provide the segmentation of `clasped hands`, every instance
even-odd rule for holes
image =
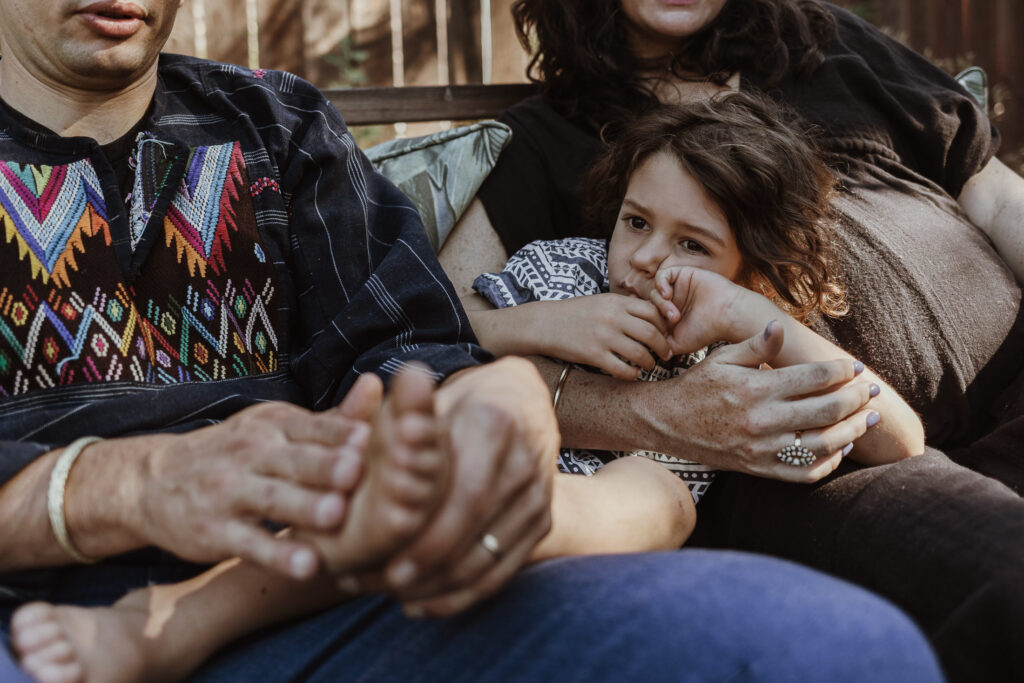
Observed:
[[[317,414],[286,403],[269,403],[244,409],[221,424],[182,435],[159,437],[144,463],[138,499],[139,519],[133,522],[141,542],[160,546],[190,561],[211,562],[237,556],[296,579],[312,578],[324,564],[301,534],[273,534],[262,525],[267,520],[315,534],[337,533],[344,527],[354,493],[362,483],[372,423],[382,409],[381,386],[376,378],[360,378],[339,407]],[[546,386],[532,364],[517,357],[459,372],[434,393],[439,443],[447,458],[447,483],[432,516],[406,546],[346,582],[367,590],[389,592],[404,603],[411,614],[450,615],[486,597],[503,585],[521,566],[550,526],[550,492],[559,435]],[[503,552],[496,558],[479,544],[488,532],[500,538]]]
[[[665,361],[680,353],[693,352],[719,341],[728,342],[701,362],[669,381],[620,385],[633,419],[628,442],[618,439],[619,450],[650,449],[713,467],[806,484],[826,476],[837,467],[849,445],[867,431],[871,383],[856,380],[865,367],[837,349],[809,360],[781,363],[786,336],[818,338],[763,296],[710,271],[687,267],[670,267],[656,273],[647,300],[611,293],[546,303],[537,312],[558,324],[538,324],[535,329],[555,328],[556,334],[543,337],[547,355],[593,366],[618,379],[635,380],[639,368],[652,369],[658,357]],[[775,454],[794,440],[797,431],[818,457],[813,467],[795,467],[780,462]]]

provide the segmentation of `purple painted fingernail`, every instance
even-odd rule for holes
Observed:
[[[869,396],[873,398],[873,397],[877,396],[880,392],[880,387],[876,384],[871,384],[869,390]]]
[[[862,373],[865,368],[864,364],[860,360],[855,361],[853,366],[855,375]]]
[[[879,413],[872,411],[867,417],[867,427],[870,428],[874,426],[879,422],[881,418]]]
[[[767,340],[769,338],[771,329],[773,325],[776,321],[776,319],[772,319],[766,326],[763,335],[764,340]]]
[[[849,443],[842,449],[841,453],[842,457],[846,457],[852,450],[854,446],[854,444],[853,443]]]

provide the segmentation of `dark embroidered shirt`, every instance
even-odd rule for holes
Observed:
[[[417,212],[403,195],[373,169],[355,145],[342,120],[319,91],[291,74],[250,70],[166,54],[160,58],[158,87],[142,134],[133,146],[132,200],[126,209],[123,187],[102,149],[90,138],[63,138],[27,125],[0,107],[0,485],[38,455],[88,433],[106,437],[158,431],[185,431],[214,423],[255,402],[283,399],[318,410],[337,403],[361,372],[389,375],[411,360],[424,362],[442,376],[490,357],[476,345],[464,314],[425,237]]]

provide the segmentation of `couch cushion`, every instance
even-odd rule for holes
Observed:
[[[499,154],[511,138],[511,130],[503,124],[493,121],[485,121],[421,137],[397,139],[380,144],[365,151],[376,168],[398,186],[413,202],[421,214],[427,234],[436,251],[439,249],[493,167]]]

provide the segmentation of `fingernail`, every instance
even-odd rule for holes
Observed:
[[[858,375],[864,371],[865,367],[861,361],[858,360],[854,362],[853,370],[854,368],[854,375]]]
[[[878,423],[881,419],[879,413],[872,411],[867,417],[867,424],[868,428],[872,427]]]
[[[314,515],[317,526],[322,528],[331,527],[339,522],[342,508],[342,501],[340,496],[332,494],[322,497],[316,504]]]
[[[301,549],[292,553],[290,560],[290,566],[292,577],[301,580],[311,577],[315,570],[317,561],[313,551],[306,549]]]
[[[388,570],[387,574],[389,582],[395,587],[401,588],[410,584],[415,580],[417,572],[415,564],[408,560],[403,560]]]
[[[361,589],[360,583],[356,577],[351,575],[343,576],[337,580],[336,585],[339,591],[345,594],[351,595],[355,595],[359,593]]]
[[[776,321],[776,319],[772,319],[766,326],[763,335],[764,340],[768,340],[772,326]]]
[[[403,610],[406,617],[413,619],[420,619],[425,617],[426,615],[425,609],[419,605],[404,605]]]
[[[346,448],[341,449],[346,451],[346,457],[337,463],[332,472],[332,484],[335,488],[344,489],[348,488],[354,485],[356,478],[355,473],[359,470],[355,463],[359,461],[354,452],[351,452]]]
[[[876,384],[871,384],[869,390],[869,397],[873,397],[877,396],[880,392],[880,387]]]
[[[842,457],[846,457],[852,450],[854,446],[854,444],[853,443],[849,443],[843,448],[841,453]]]

